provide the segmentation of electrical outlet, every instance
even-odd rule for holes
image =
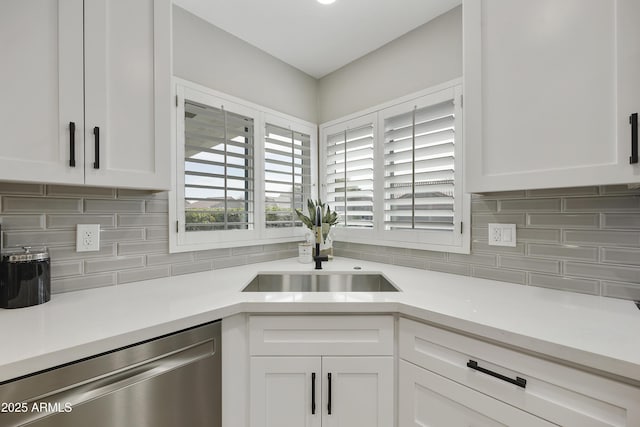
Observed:
[[[516,247],[516,224],[504,224],[488,223],[488,244],[491,246],[503,246]]]
[[[77,234],[76,238],[77,246],[77,252],[99,251],[100,247],[100,224],[77,224]]]

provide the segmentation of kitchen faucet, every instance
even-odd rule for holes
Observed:
[[[322,237],[322,211],[319,205],[316,210],[315,223],[316,230],[315,237],[316,242],[315,247],[315,254],[313,258],[315,262],[315,269],[317,270],[322,269],[322,261],[328,261],[328,256],[320,256],[320,244]]]

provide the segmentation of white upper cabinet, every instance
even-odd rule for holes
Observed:
[[[0,69],[0,79],[3,83],[3,93],[0,99],[0,179],[20,181],[45,181],[79,184],[83,182],[83,131],[84,127],[83,88],[83,27],[82,0],[39,1],[3,0],[0,4],[0,55],[2,62]],[[75,152],[70,151],[75,144]]]
[[[630,114],[640,112],[640,12],[638,0],[612,0],[590,1],[587,6],[583,0],[470,0],[464,2],[463,17],[464,46],[465,170],[465,191],[478,192],[640,182],[640,166],[630,164],[631,138]]]
[[[171,73],[170,52],[170,3],[166,0],[85,0],[85,69],[86,119],[85,138],[87,150],[85,179],[87,184],[105,186],[167,189],[170,184],[169,170],[170,140],[170,77]],[[99,127],[99,144],[96,144],[94,130]],[[94,164],[98,158],[98,167]]]
[[[3,42],[0,48],[5,65],[0,68],[0,75],[9,91],[0,104],[0,122],[3,133],[0,155],[0,180],[94,185],[99,186],[168,189],[170,185],[169,155],[170,129],[170,79],[171,73],[170,50],[170,2],[166,0],[141,0],[133,2],[122,0],[63,0],[38,1],[11,0],[0,3],[0,30]]]

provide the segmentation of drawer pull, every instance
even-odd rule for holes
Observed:
[[[69,136],[70,146],[70,152],[69,167],[76,167],[75,154],[75,136],[76,126],[75,122],[70,122],[69,124],[70,138]]]
[[[312,396],[312,402],[311,406],[312,410],[312,415],[315,415],[316,409],[316,374],[314,371],[312,374],[312,388],[311,392]]]
[[[631,127],[631,149],[630,164],[638,164],[638,113],[634,113],[630,115],[629,120]]]
[[[94,138],[94,147],[95,145],[94,152],[95,150],[93,168],[95,169],[99,169],[100,167],[100,155],[99,151],[100,143],[100,131],[99,127],[95,126],[93,130]]]
[[[327,404],[328,415],[332,415],[332,390],[331,386],[332,380],[332,374],[328,372],[328,406]]]
[[[527,380],[517,376],[515,380],[503,375],[479,366],[477,362],[473,360],[468,360],[467,367],[478,371],[494,377],[510,383],[518,386],[524,388],[526,387]]]

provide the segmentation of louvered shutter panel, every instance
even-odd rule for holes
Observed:
[[[412,229],[453,231],[454,223],[454,198],[455,176],[454,161],[455,130],[454,103],[453,99],[448,101],[417,109],[384,119],[384,230]]]
[[[185,197],[185,231],[248,229],[253,228],[253,203],[254,119],[220,109],[191,101],[185,100],[185,157],[184,161]]]
[[[265,204],[266,228],[294,227],[302,225],[294,211],[297,208],[303,210],[311,190],[311,140],[309,135],[266,123],[265,136]]]
[[[340,226],[356,228],[373,228],[373,190],[374,144],[373,123],[353,129],[349,129],[327,136],[326,143],[326,183],[327,201],[331,207],[339,213]]]

